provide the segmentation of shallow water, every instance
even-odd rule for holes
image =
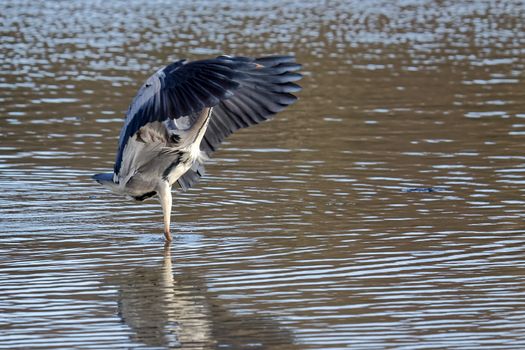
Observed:
[[[54,2],[2,1],[0,10],[0,348],[299,349],[525,349],[525,79],[525,4],[521,1],[345,1],[279,2],[271,0],[239,3],[235,1],[175,3],[60,1]],[[223,53],[251,55],[292,52],[305,67],[299,102],[270,122],[232,135],[207,167],[207,176],[190,191],[174,195],[174,243],[163,246],[161,209],[155,199],[138,204],[102,191],[89,176],[111,168],[124,111],[142,81],[159,67],[177,58],[197,59]]]

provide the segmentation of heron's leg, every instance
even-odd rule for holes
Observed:
[[[163,181],[163,182],[159,187],[159,197],[163,211],[164,221],[164,234],[167,241],[171,241],[172,239],[170,232],[170,225],[171,215],[172,201],[171,186],[167,182]]]

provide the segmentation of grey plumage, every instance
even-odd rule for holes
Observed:
[[[203,163],[219,146],[226,137],[236,130],[260,123],[297,100],[292,93],[301,90],[295,82],[302,77],[296,71],[302,67],[289,56],[274,56],[258,58],[220,56],[212,59],[189,62],[182,60],[174,62],[156,72],[140,87],[127,112],[124,125],[121,131],[113,174],[97,174],[93,178],[116,193],[127,195],[140,201],[158,193],[164,210],[166,239],[169,239],[169,217],[171,206],[171,186],[176,183],[183,190],[187,190],[197,182],[204,173]]]

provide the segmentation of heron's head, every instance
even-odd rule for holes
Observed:
[[[104,185],[108,183],[109,182],[112,184],[114,184],[113,179],[113,174],[111,173],[99,173],[101,174],[96,174],[92,176],[92,179],[96,180],[99,184]]]
[[[122,193],[122,188],[119,187],[119,184],[114,182],[113,179],[113,173],[103,173],[99,174],[96,174],[91,177],[107,189],[108,189],[113,192],[119,194],[124,194],[126,193]]]

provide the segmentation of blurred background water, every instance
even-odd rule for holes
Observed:
[[[3,1],[0,9],[0,348],[275,349],[525,349],[525,43],[525,3],[521,1],[374,0],[358,1],[126,1]],[[123,114],[140,84],[157,69],[177,58],[200,59],[224,53],[238,55],[294,54],[305,67],[299,102],[271,122],[232,135],[207,167],[207,176],[190,191],[174,195],[174,243],[163,248],[161,207],[154,199],[140,204],[103,192],[89,177],[112,167]]]

